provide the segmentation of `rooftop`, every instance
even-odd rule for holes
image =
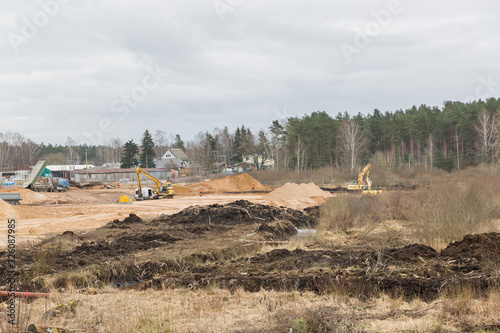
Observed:
[[[189,156],[181,149],[173,148],[169,150],[171,151],[171,153],[177,158],[181,159],[182,160],[190,160]]]
[[[136,173],[136,168],[122,169],[93,168],[88,170],[89,175],[90,174],[104,174],[123,173]],[[162,168],[142,168],[142,170],[144,170],[149,173],[150,172],[163,172],[168,171],[171,169],[167,168],[168,169]],[[88,172],[85,170],[75,170],[74,173],[81,174],[85,174]]]

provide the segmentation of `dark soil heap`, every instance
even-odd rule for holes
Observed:
[[[240,200],[229,204],[223,205],[216,204],[208,206],[195,206],[189,207],[178,213],[170,216],[165,216],[155,219],[155,223],[182,224],[213,224],[230,225],[241,224],[264,223],[276,221],[284,221],[289,222],[297,228],[312,227],[316,225],[317,219],[301,211],[283,207],[277,207],[252,203],[245,200]]]
[[[492,232],[494,233],[490,233],[471,235],[466,235],[463,240],[451,243],[445,249],[441,251],[441,256],[456,259],[465,259],[474,258],[478,260],[493,260],[495,263],[500,264],[500,233]]]

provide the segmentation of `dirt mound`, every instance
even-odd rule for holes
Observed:
[[[22,197],[21,204],[27,204],[38,203],[43,202],[47,200],[47,196],[43,193],[34,192],[34,191],[28,189],[22,188],[15,188],[17,189],[1,190],[1,192],[15,192],[20,193]]]
[[[250,192],[252,189],[252,185],[253,183],[256,191],[268,191],[271,189],[267,186],[262,184],[254,178],[247,173],[246,173],[235,176],[228,176],[205,182],[195,184],[188,186],[191,189],[197,193],[201,188],[205,192],[219,192],[217,193],[226,192]]]
[[[296,209],[303,209],[310,206],[314,206],[325,202],[327,198],[332,197],[331,193],[324,191],[319,187],[313,183],[305,184],[286,183],[286,184],[268,194],[265,201],[272,205],[281,206],[287,206]]]
[[[173,184],[173,188],[175,193],[178,194],[193,194],[194,192],[193,190],[186,186],[179,184]]]
[[[245,200],[240,200],[229,204],[223,205],[216,204],[208,206],[195,206],[189,207],[178,213],[170,216],[163,216],[154,220],[155,223],[184,224],[214,224],[227,225],[260,223],[276,221],[276,220],[289,222],[298,228],[304,227],[308,227],[316,225],[316,220],[303,212],[283,207],[277,207],[251,203]]]
[[[324,198],[331,197],[331,194],[323,190],[312,182],[308,184],[303,184],[287,183],[281,187],[275,190],[268,194],[267,199],[270,200],[299,200],[305,197],[310,198],[316,197],[320,197]]]
[[[395,249],[391,249],[387,251],[386,255],[391,258],[398,261],[404,261],[408,262],[415,261],[423,259],[431,259],[437,257],[437,252],[432,248],[423,244],[419,244],[415,243],[416,244],[409,245],[402,248]]]
[[[86,255],[93,256],[113,256],[127,254],[133,251],[137,251],[146,250],[163,246],[173,243],[181,239],[162,233],[146,233],[138,235],[132,235],[128,234],[118,238],[114,241],[110,243],[106,241],[100,241],[87,243],[83,243],[82,245],[77,247],[71,256],[77,257]]]
[[[128,225],[138,223],[143,223],[143,220],[135,214],[133,213],[132,213],[122,221],[120,221],[116,219],[106,225],[105,227],[110,228],[127,229],[132,228]]]
[[[0,217],[3,219],[14,218],[18,218],[19,216],[17,209],[17,208],[10,204],[0,199]]]
[[[276,222],[263,223],[260,225],[257,231],[259,233],[264,237],[264,239],[270,240],[281,241],[287,240],[298,233],[297,229],[294,225],[287,221],[274,221]]]
[[[479,261],[484,260],[494,261],[495,263],[500,264],[500,233],[492,232],[494,233],[488,233],[472,235],[466,235],[462,241],[453,242],[441,251],[441,256],[456,259],[469,259],[473,258],[479,260]]]

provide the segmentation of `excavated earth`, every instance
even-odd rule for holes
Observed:
[[[231,290],[242,288],[248,291],[271,290],[328,292],[343,291],[348,294],[370,296],[383,292],[396,296],[415,297],[430,300],[451,289],[470,285],[479,292],[499,284],[500,250],[500,234],[494,233],[467,236],[461,241],[453,243],[440,252],[419,243],[397,248],[374,249],[357,247],[336,246],[326,249],[314,248],[290,250],[279,248],[263,253],[262,245],[280,245],[297,235],[297,228],[315,228],[319,212],[317,208],[304,211],[256,204],[241,200],[226,205],[194,206],[170,216],[163,216],[145,221],[133,214],[121,221],[115,220],[96,230],[79,234],[67,232],[47,240],[35,248],[19,251],[19,289],[45,291],[38,276],[53,277],[54,287],[64,287],[64,273],[87,271],[87,278],[75,279],[71,282],[78,288],[108,284],[125,288],[167,288],[172,287],[201,288],[214,285]],[[0,272],[5,272],[7,255],[0,252]],[[0,273],[0,285],[6,286],[7,274]]]

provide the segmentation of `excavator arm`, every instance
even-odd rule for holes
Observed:
[[[139,187],[138,192],[139,192],[139,196],[142,196],[142,194],[141,173],[146,176],[153,180],[156,185],[156,187],[153,191],[154,196],[152,197],[156,199],[161,198],[172,198],[175,194],[170,182],[166,183],[168,184],[163,186],[162,185],[159,180],[152,176],[144,170],[142,169],[138,166],[136,170],[137,174]]]
[[[348,186],[348,190],[357,190],[355,191],[364,190],[371,190],[371,185],[372,183],[369,177],[370,172],[371,164],[369,164],[365,166],[363,170],[359,173],[357,181],[353,181],[353,183]]]
[[[142,187],[141,183],[140,176],[141,173],[148,177],[155,182],[156,186],[154,193],[155,195],[159,195],[159,191],[161,186],[161,184],[156,178],[152,176],[144,170],[137,166],[137,170],[136,168],[137,173],[139,186],[139,190],[142,191]]]
[[[368,185],[369,181],[369,176],[370,172],[371,164],[368,164],[361,172],[358,177],[358,183],[361,185]],[[367,181],[365,183],[364,179],[366,175],[366,177]]]

